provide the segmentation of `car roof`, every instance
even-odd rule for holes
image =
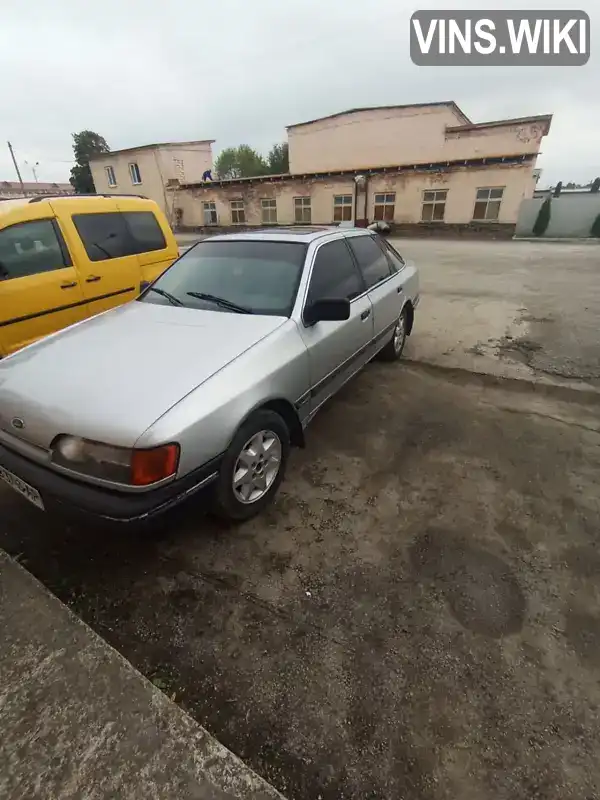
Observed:
[[[5,214],[25,205],[49,202],[55,203],[60,202],[75,201],[79,202],[92,203],[98,199],[133,199],[148,200],[148,198],[141,195],[117,194],[75,194],[69,194],[55,195],[49,194],[24,197],[20,198],[0,199],[0,214]]]
[[[28,204],[30,198],[15,198],[13,199],[4,199],[0,200],[0,214],[4,214],[8,213],[21,206]]]
[[[356,233],[367,234],[371,232],[363,228],[352,228],[333,226],[299,226],[283,227],[276,228],[263,228],[235,233],[222,234],[209,237],[203,241],[250,241],[254,240],[265,241],[276,241],[299,242],[307,244],[317,239],[334,234],[341,234]]]

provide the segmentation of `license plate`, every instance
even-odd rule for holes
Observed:
[[[38,491],[13,473],[0,466],[0,478],[11,487],[41,510],[44,510],[44,503]]]

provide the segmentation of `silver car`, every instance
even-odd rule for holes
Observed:
[[[283,478],[291,446],[304,446],[304,430],[324,402],[376,355],[392,362],[399,358],[412,328],[419,295],[417,271],[385,240],[365,229],[294,228],[216,236],[194,245],[133,302],[63,330],[0,361],[0,479],[41,509],[65,506],[110,520],[144,520],[169,509],[206,488],[215,511],[229,519],[242,520],[257,514],[274,496]]]

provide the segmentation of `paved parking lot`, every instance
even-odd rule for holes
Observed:
[[[565,281],[558,251],[549,245],[493,244],[405,242],[403,250],[423,264],[424,297],[409,355],[420,363],[372,364],[316,417],[305,450],[294,453],[278,501],[265,515],[238,528],[221,527],[192,507],[151,536],[89,531],[48,519],[0,488],[0,545],[15,555],[112,644],[228,746],[290,798],[500,799],[597,797],[600,787],[600,590],[598,470],[600,466],[600,424],[595,387],[598,365],[591,320],[598,292],[592,273],[596,248],[582,246],[568,258],[574,277]],[[495,374],[551,380],[561,387],[585,381],[585,394],[516,390],[468,375],[471,357]],[[507,330],[520,325],[547,361],[523,361],[521,351],[497,350]],[[490,335],[443,323],[454,315],[467,320],[478,299],[499,316],[488,313]],[[508,313],[500,324],[498,306],[510,301],[524,321]],[[579,317],[566,341],[543,325],[563,330]],[[561,375],[543,371],[562,359]],[[591,312],[576,312],[583,295]],[[499,268],[513,263],[512,279]],[[479,341],[481,354],[465,352]]]

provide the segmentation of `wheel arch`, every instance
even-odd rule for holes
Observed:
[[[414,307],[411,300],[407,300],[403,307],[402,312],[406,314],[407,325],[406,326],[406,330],[407,336],[411,334],[414,322]]]
[[[286,399],[275,397],[261,402],[251,409],[240,422],[236,429],[234,436],[242,425],[255,413],[262,410],[267,410],[275,412],[283,419],[287,426],[290,433],[290,441],[292,445],[303,448],[305,445],[304,431],[298,414],[292,403]]]

